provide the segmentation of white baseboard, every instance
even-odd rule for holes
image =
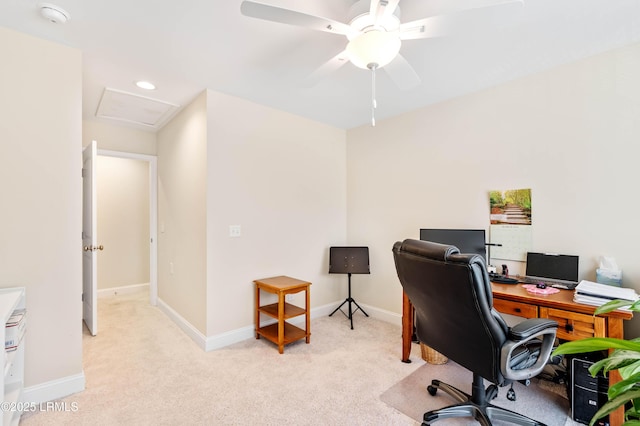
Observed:
[[[232,330],[213,336],[205,336],[191,324],[162,300],[158,298],[158,307],[173,321],[200,347],[205,351],[210,351],[220,349],[230,345],[236,343],[255,337],[254,325],[246,326],[238,329]],[[362,308],[373,318],[394,324],[401,325],[401,315],[388,311],[362,304]],[[338,303],[332,303],[311,309],[310,315],[312,319],[328,315],[336,309],[339,305]],[[299,316],[288,321],[297,326],[304,326],[304,316]],[[269,324],[269,321],[265,321],[264,324]]]
[[[116,287],[101,289],[97,290],[97,298],[111,298],[115,297],[119,295],[130,294],[144,291],[149,292],[149,283],[142,283],[140,284],[136,284]]]
[[[364,304],[360,304],[364,310],[370,317],[375,318],[395,325],[402,326],[402,315],[394,312],[389,311],[374,307]]]
[[[66,377],[24,388],[22,396],[22,402],[38,404],[62,398],[81,391],[85,390],[85,377],[84,372],[76,375]]]
[[[189,322],[166,303],[162,299],[158,298],[157,303],[157,307],[163,311],[172,321],[200,347],[205,350],[206,344],[206,337]]]
[[[205,350],[208,351],[219,349],[251,338],[255,338],[255,328],[253,324],[239,329],[233,330],[217,335],[207,337],[206,342]],[[311,309],[310,315],[311,319],[327,315],[334,309],[335,309],[334,304],[330,304]],[[302,315],[287,321],[293,324],[304,328],[305,319]],[[265,321],[261,324],[266,325],[276,322],[276,319]]]
[[[214,336],[207,337],[205,347],[205,351],[213,351],[251,338],[255,338],[254,326],[252,325],[219,334]]]

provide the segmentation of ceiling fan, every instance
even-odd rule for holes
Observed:
[[[520,10],[524,0],[504,0],[498,3],[429,17],[409,22],[401,23],[400,18],[399,0],[359,0],[351,7],[347,23],[248,0],[241,2],[241,13],[246,16],[345,36],[348,40],[345,49],[318,68],[307,80],[310,85],[349,62],[357,67],[372,70],[372,125],[375,125],[374,111],[376,107],[375,88],[375,72],[382,67],[400,89],[405,90],[418,86],[421,79],[409,63],[399,52],[403,41],[408,40],[441,37],[489,26],[508,21],[509,15]]]

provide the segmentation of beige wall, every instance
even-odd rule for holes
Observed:
[[[468,227],[488,229],[488,190],[531,187],[533,207],[533,250],[580,255],[580,278],[594,280],[598,256],[615,256],[624,273],[624,285],[640,290],[640,264],[637,260],[640,229],[637,223],[639,169],[637,165],[638,142],[640,138],[640,85],[640,45],[634,45],[401,116],[381,122],[374,129],[368,126],[348,131],[348,241],[370,244],[372,274],[361,286],[353,285],[361,302],[401,313],[401,290],[393,264],[391,249],[393,242],[407,238],[418,238],[420,227]],[[640,327],[636,318],[627,327],[627,337],[639,337]],[[511,272],[524,272],[522,263],[512,262]]]
[[[97,160],[97,229],[98,243],[104,246],[104,250],[98,253],[98,289],[149,283],[149,165],[147,161],[98,155]]]
[[[0,50],[2,54],[0,73],[0,188],[1,199],[0,287],[25,286],[28,315],[28,332],[26,336],[25,387],[29,387],[82,374],[82,289],[81,150],[82,83],[80,51],[0,28]]]
[[[201,333],[206,336],[206,231],[207,128],[206,95],[204,92],[166,125],[157,135],[158,177],[158,297],[185,319]]]
[[[614,255],[624,272],[624,284],[640,290],[640,264],[635,260],[640,229],[635,223],[638,206],[636,185],[640,178],[635,159],[640,132],[640,60],[640,45],[634,45],[451,101],[347,132],[219,93],[204,92],[157,134],[159,165],[159,296],[207,337],[253,324],[252,279],[284,274],[312,281],[312,307],[337,302],[345,296],[344,277],[327,275],[328,247],[341,243],[370,246],[372,274],[353,281],[358,302],[400,314],[401,294],[390,249],[394,241],[417,236],[420,227],[488,227],[488,190],[529,187],[533,190],[533,249],[580,254],[582,278],[593,279],[598,255]],[[82,373],[81,284],[81,146],[96,138],[100,148],[156,155],[156,134],[81,121],[81,56],[78,51],[0,28],[0,50],[4,53],[0,76],[0,174],[2,233],[0,240],[0,287],[26,285],[30,327],[27,335],[26,386],[33,386]],[[242,238],[228,238],[228,225],[242,225]],[[637,318],[627,329],[627,338],[640,336]],[[512,272],[521,272],[522,264],[512,264]]]
[[[90,120],[83,120],[82,138],[83,146],[87,146],[92,140],[97,140],[97,145],[99,150],[107,150],[141,154],[156,155],[156,133],[149,131],[135,129],[116,124],[116,122],[112,125],[100,121]]]
[[[159,206],[159,298],[207,337],[253,325],[253,280],[275,275],[288,275],[312,281],[312,307],[333,303],[341,297],[345,287],[340,277],[327,275],[329,245],[346,244],[346,164],[344,131],[213,91],[205,91],[158,134]],[[229,225],[242,225],[242,237],[229,238]]]
[[[253,324],[253,280],[278,275],[286,275],[312,282],[310,293],[312,308],[335,302],[346,296],[346,277],[328,274],[328,252],[331,245],[346,244],[346,183],[345,131],[233,97],[209,91],[207,105],[208,126],[207,177],[207,335],[212,336]],[[229,238],[229,225],[241,225],[242,237]],[[293,302],[303,303],[302,299]]]

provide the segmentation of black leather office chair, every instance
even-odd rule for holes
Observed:
[[[484,262],[480,256],[461,254],[456,247],[424,241],[408,240],[397,242],[393,248],[394,258],[398,276],[405,292],[414,306],[417,335],[420,341],[472,372],[473,378],[471,395],[438,380],[433,380],[427,389],[434,396],[439,388],[456,399],[458,404],[425,413],[423,419],[423,425],[428,425],[440,419],[473,416],[480,424],[490,426],[492,420],[502,420],[522,425],[544,425],[507,409],[491,405],[490,401],[497,396],[499,386],[503,386],[515,381],[527,380],[541,372],[549,358],[556,335],[557,322],[545,319],[527,319],[511,328],[493,307],[491,286]],[[492,383],[486,390],[483,378]]]

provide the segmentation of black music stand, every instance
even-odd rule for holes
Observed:
[[[343,301],[341,305],[336,308],[329,316],[332,316],[336,311],[340,310],[351,321],[351,328],[353,331],[353,314],[359,309],[365,316],[370,317],[357,303],[351,296],[351,274],[370,274],[368,247],[330,247],[330,258],[329,273],[344,273],[348,274],[348,298]],[[349,315],[340,309],[348,301]],[[352,303],[358,306],[354,312],[352,309]]]

